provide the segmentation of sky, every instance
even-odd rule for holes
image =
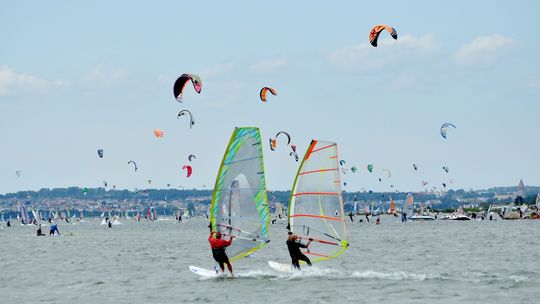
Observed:
[[[235,126],[259,126],[263,138],[267,188],[271,190],[290,190],[300,163],[289,157],[289,148],[280,140],[276,151],[270,151],[267,141],[279,131],[288,131],[302,158],[311,139],[335,141],[347,167],[357,166],[359,170],[341,177],[347,184],[343,190],[420,191],[423,179],[439,189],[444,181],[449,189],[476,189],[517,184],[522,178],[526,185],[540,185],[540,74],[539,41],[535,35],[540,26],[540,1],[387,1],[382,2],[341,1],[337,3],[318,1],[101,1],[0,1],[0,193],[69,186],[100,187],[103,181],[120,189],[165,188],[213,188],[221,159]],[[174,82],[183,73],[196,73],[203,79],[202,94],[195,93],[192,86],[186,86],[183,103],[176,102],[171,91]],[[383,31],[377,49],[369,45],[368,36],[373,25],[390,24],[399,33],[396,41]],[[262,86],[274,87],[278,93],[263,104],[258,97]],[[189,154],[194,154],[193,175],[187,179],[182,168]],[[191,110],[197,124],[190,130],[187,117],[176,117],[181,109]],[[445,140],[438,131],[444,122],[454,123]],[[152,135],[155,128],[164,129],[165,137],[158,139]],[[127,161],[136,160],[139,170],[135,173]],[[98,158],[97,149],[104,149],[104,158]],[[374,164],[373,174],[366,170],[367,164]],[[389,179],[383,169],[391,171]]]

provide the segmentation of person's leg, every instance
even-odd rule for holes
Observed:
[[[303,254],[300,258],[299,256],[299,260],[301,260],[307,263],[309,265],[307,266],[312,266],[312,264],[308,257],[304,255]]]
[[[229,260],[228,261],[228,257],[227,260],[225,262],[230,273],[233,274],[232,266]]]
[[[223,261],[219,261],[219,265],[222,272],[224,272],[224,262]]]
[[[292,262],[293,268],[298,269],[300,269],[300,267],[298,259],[294,258],[292,258]]]

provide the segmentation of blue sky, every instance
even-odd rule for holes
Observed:
[[[153,179],[152,187],[165,188],[167,183],[188,188],[212,187],[228,140],[235,126],[259,126],[265,141],[281,130],[288,131],[302,156],[311,138],[338,142],[340,157],[361,170],[344,176],[349,191],[365,189],[419,191],[422,179],[437,187],[444,181],[452,188],[481,188],[516,184],[522,177],[526,185],[540,185],[540,119],[539,41],[534,35],[540,27],[540,4],[536,1],[386,1],[382,3],[291,1],[258,2],[136,1],[43,2],[1,1],[0,8],[0,125],[3,147],[0,151],[0,193],[31,189],[72,186],[98,187],[104,180],[118,188],[145,188],[147,179]],[[283,144],[274,153],[265,145],[264,154],[268,189],[290,189],[299,163],[293,162]],[[172,84],[181,73],[199,73],[204,83],[200,96],[188,86],[181,105],[172,97]],[[396,42],[383,32],[377,49],[368,45],[368,35],[372,25],[387,23],[397,30],[399,37]],[[279,93],[264,104],[257,98],[261,86],[273,86]],[[187,121],[175,118],[180,109],[188,109],[195,115],[196,127],[189,129]],[[197,156],[192,177],[186,178],[181,169],[190,153]],[[457,126],[444,141],[438,133],[441,123],[452,122]],[[166,137],[156,140],[151,132],[156,128],[164,129]],[[393,173],[389,180],[377,181],[385,167]],[[127,162],[132,159],[138,162],[139,170],[135,175]],[[103,160],[96,157],[99,147],[106,151]],[[368,174],[364,166],[374,164],[374,173]],[[448,174],[442,170],[442,165],[451,168]],[[418,172],[412,169],[413,162],[419,166]],[[22,170],[18,179],[15,170]]]

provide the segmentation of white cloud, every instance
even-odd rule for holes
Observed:
[[[476,64],[491,65],[508,52],[515,44],[515,40],[512,39],[499,34],[494,34],[489,36],[478,37],[469,43],[461,47],[454,55],[454,60],[459,63],[464,64]]]
[[[48,81],[29,74],[23,74],[19,73],[14,69],[5,65],[0,67],[0,96],[5,96],[10,94],[17,90],[22,89],[26,92],[31,91],[43,91],[51,87],[65,87],[69,84],[66,80],[59,79],[52,81]]]
[[[250,71],[256,73],[270,73],[275,72],[282,69],[286,67],[288,63],[287,59],[283,58],[277,58],[275,59],[263,61],[250,65],[249,68]]]
[[[414,58],[431,54],[436,53],[440,48],[435,36],[428,34],[417,37],[410,34],[406,34],[401,36],[396,40],[389,38],[384,38],[379,40],[378,47],[371,46],[367,41],[363,43],[356,45],[339,49],[329,53],[328,60],[342,70],[371,70],[380,69],[395,64],[404,58],[408,61]]]
[[[228,72],[233,69],[233,64],[229,62],[229,63],[218,64],[202,71],[200,73],[201,77],[205,79],[215,77],[223,74]]]
[[[111,84],[117,83],[125,79],[129,74],[126,69],[114,68],[107,67],[100,65],[93,67],[87,75],[86,80],[90,83],[94,85],[103,86],[103,87],[113,85]]]

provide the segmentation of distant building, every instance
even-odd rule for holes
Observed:
[[[525,196],[525,187],[522,179],[520,179],[520,181],[518,185],[517,196],[521,196],[523,199]]]
[[[510,194],[498,194],[494,196],[495,199],[500,200],[509,200],[509,201],[514,199],[514,195]]]

